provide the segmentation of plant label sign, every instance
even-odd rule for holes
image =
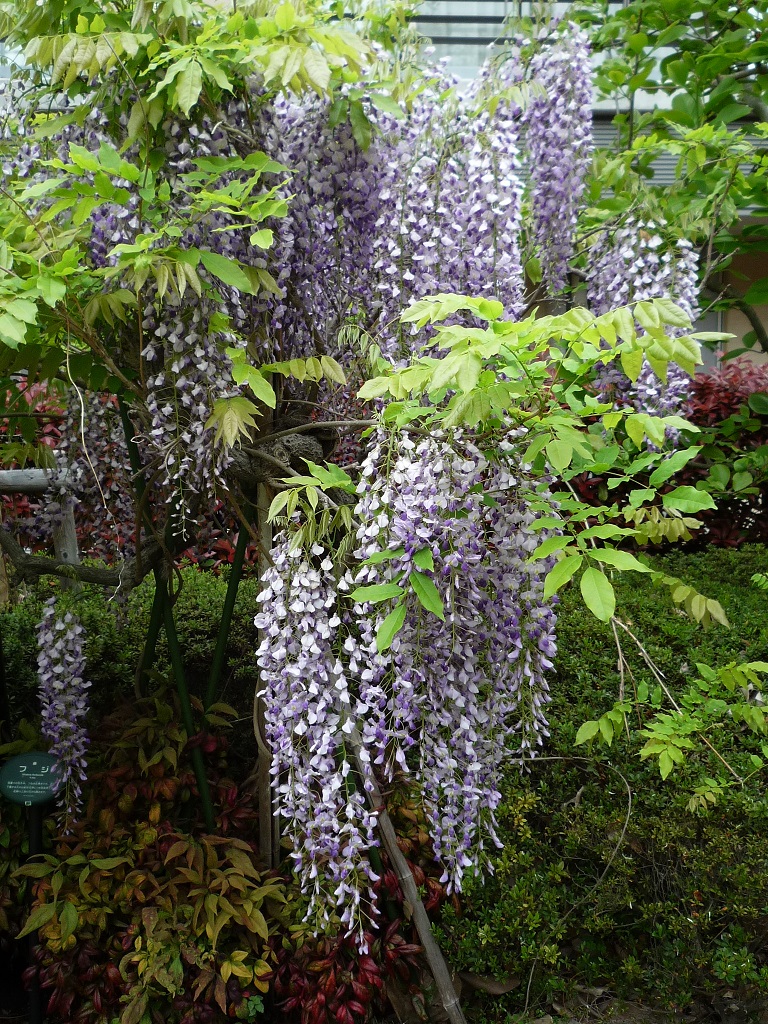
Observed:
[[[61,778],[55,770],[57,759],[49,753],[34,751],[16,756],[7,761],[0,770],[0,792],[13,802],[27,806],[32,806],[45,803],[54,797],[61,784]]]

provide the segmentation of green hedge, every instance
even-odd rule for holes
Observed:
[[[520,984],[510,994],[471,996],[470,1016],[477,1020],[504,1022],[529,1003],[529,1011],[569,996],[576,986],[609,988],[615,994],[681,1007],[718,989],[739,990],[745,998],[768,992],[768,807],[765,771],[754,775],[745,787],[728,789],[715,808],[694,814],[685,809],[689,796],[703,775],[727,780],[727,772],[714,757],[694,759],[663,783],[654,764],[639,761],[640,738],[623,736],[609,751],[573,746],[578,725],[610,709],[621,687],[613,632],[586,613],[573,588],[563,596],[558,629],[558,654],[550,714],[552,734],[542,759],[526,777],[510,767],[500,821],[504,850],[494,859],[495,875],[484,883],[472,880],[465,891],[460,915],[448,907],[440,924],[440,939],[455,969]],[[618,610],[674,688],[682,685],[698,663],[722,664],[735,659],[768,660],[768,595],[751,586],[750,577],[768,565],[765,548],[755,547],[734,551],[715,549],[700,554],[657,557],[656,564],[722,602],[733,627],[702,630],[673,608],[667,596],[640,578],[626,577],[617,584]],[[724,732],[716,738],[730,761],[745,775],[751,770],[746,760],[757,745],[752,737]],[[626,678],[626,689],[650,676],[638,654],[623,644],[634,678]]]
[[[92,681],[91,700],[95,717],[114,707],[116,695],[132,693],[137,666],[147,630],[154,591],[153,580],[147,579],[123,601],[109,599],[109,595],[95,588],[84,588],[77,593],[63,592],[60,597],[75,610],[86,629],[86,654],[88,678]],[[189,567],[180,572],[181,587],[175,607],[175,618],[190,692],[202,696],[210,670],[227,583],[227,569],[219,576]],[[0,627],[13,723],[37,715],[37,650],[36,631],[45,598],[58,591],[55,584],[45,583],[21,590],[14,605],[0,613]],[[258,582],[253,576],[242,579],[227,648],[225,668],[218,698],[228,702],[250,718],[255,683],[255,660],[256,632],[252,622],[257,611]],[[167,676],[170,670],[165,636],[161,631],[154,668],[155,677]]]

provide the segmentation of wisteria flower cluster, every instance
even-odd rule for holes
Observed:
[[[349,124],[333,124],[331,108],[318,101],[300,107],[287,101],[277,104],[263,133],[270,155],[294,170],[288,214],[276,227],[275,274],[284,294],[271,302],[271,323],[282,358],[314,350],[318,342],[332,348],[344,319],[355,319],[374,335],[385,355],[395,360],[408,354],[412,343],[399,325],[399,313],[410,301],[441,292],[492,296],[502,301],[507,316],[518,317],[524,308],[525,277],[522,265],[523,207],[526,200],[533,211],[529,248],[540,255],[546,285],[553,292],[565,287],[580,202],[591,151],[591,95],[587,37],[575,27],[542,39],[525,75],[537,86],[527,109],[510,100],[484,110],[476,88],[462,96],[442,64],[436,65],[408,114],[400,121],[371,107],[367,112],[374,129],[372,145],[364,153],[355,142]],[[503,75],[523,79],[520,61],[504,66]],[[490,63],[478,79],[486,88],[497,76]]]
[[[268,252],[254,247],[230,215],[219,211],[188,219],[178,246],[199,247],[272,274],[280,293],[251,295],[217,282],[217,295],[178,295],[170,285],[162,293],[151,275],[142,287],[141,368],[146,395],[142,415],[134,420],[143,460],[163,503],[175,498],[180,531],[216,498],[229,460],[224,446],[214,447],[210,419],[216,399],[239,395],[226,348],[249,345],[269,361],[338,350],[339,328],[352,319],[371,334],[391,360],[406,358],[414,342],[399,322],[400,311],[412,300],[441,291],[498,297],[511,318],[521,314],[525,305],[522,248],[524,204],[533,209],[534,248],[540,249],[547,284],[559,289],[567,262],[590,141],[584,37],[574,28],[537,40],[536,54],[524,72],[517,58],[512,64],[540,86],[530,110],[508,101],[484,111],[475,92],[462,96],[441,62],[426,72],[423,86],[400,119],[367,104],[372,134],[370,147],[361,148],[346,117],[337,122],[333,106],[321,99],[264,98],[255,79],[248,103],[238,97],[190,126],[170,117],[163,125],[164,153],[162,176],[170,188],[171,206],[185,220],[185,175],[196,170],[198,161],[240,155],[246,139],[291,171],[283,194],[289,199],[287,216],[273,220],[275,243]],[[128,182],[116,177],[120,195],[94,206],[88,219],[88,255],[95,270],[115,265],[115,246],[131,245],[159,228],[147,220],[146,206]],[[94,107],[82,123],[69,124],[47,144],[50,154],[68,162],[72,143],[94,153],[112,141],[105,113]],[[9,177],[31,186],[47,177],[40,147],[27,139],[23,118],[19,120],[16,154],[4,169]],[[75,478],[93,479],[81,445],[69,444]],[[83,171],[85,185],[93,185],[93,173]],[[89,409],[104,403],[88,398]]]
[[[635,301],[666,297],[672,299],[694,322],[698,315],[698,257],[691,243],[685,239],[668,240],[663,226],[652,222],[644,224],[632,219],[613,232],[605,231],[599,235],[590,253],[588,276],[588,298],[591,309],[600,314]],[[685,414],[690,383],[688,374],[671,362],[666,383],[662,382],[646,363],[638,379],[633,385],[612,366],[603,372],[600,382],[604,395],[622,404],[631,404],[639,411],[660,415]]]
[[[59,612],[56,598],[52,597],[46,602],[43,616],[38,627],[38,672],[43,736],[50,745],[50,753],[57,758],[56,770],[62,783],[57,796],[68,824],[76,817],[81,803],[82,783],[86,777],[86,754],[89,743],[84,721],[88,710],[88,690],[91,684],[85,678],[84,629],[72,611]]]
[[[467,437],[416,439],[404,433],[378,436],[366,460],[359,489],[356,570],[337,568],[325,547],[293,548],[288,533],[279,538],[260,598],[264,606],[255,623],[265,633],[258,654],[279,812],[288,821],[297,869],[311,902],[310,912],[321,920],[335,904],[350,931],[363,935],[365,914],[376,914],[368,851],[375,842],[375,817],[364,796],[401,773],[413,776],[420,785],[435,851],[448,889],[460,890],[465,872],[486,867],[485,843],[495,841],[494,814],[500,800],[500,771],[505,760],[530,758],[548,733],[544,710],[550,696],[545,676],[555,652],[553,603],[542,596],[548,561],[525,562],[539,540],[530,527],[534,517],[525,503],[513,438],[501,443],[498,462],[490,463]],[[401,598],[380,603],[366,600],[366,588],[382,584],[401,588]],[[400,616],[401,626],[388,648],[377,641],[388,615]],[[430,611],[422,595],[431,593],[438,602]]]
[[[545,45],[538,48],[531,61],[530,77],[544,91],[535,93],[526,114],[526,149],[531,185],[532,232],[541,261],[543,275],[552,293],[566,288],[578,216],[592,149],[592,92],[589,42],[586,33],[570,24],[567,32],[559,32]]]

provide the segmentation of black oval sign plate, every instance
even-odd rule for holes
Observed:
[[[55,770],[57,759],[49,753],[35,751],[15,756],[7,761],[0,770],[0,792],[13,802],[29,806],[45,803],[54,797],[62,782]]]

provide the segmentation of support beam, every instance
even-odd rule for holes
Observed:
[[[66,483],[69,473],[66,471],[38,469],[11,470],[0,470],[0,494],[8,494],[19,493],[31,496],[39,496],[44,494],[55,484],[62,482]]]

